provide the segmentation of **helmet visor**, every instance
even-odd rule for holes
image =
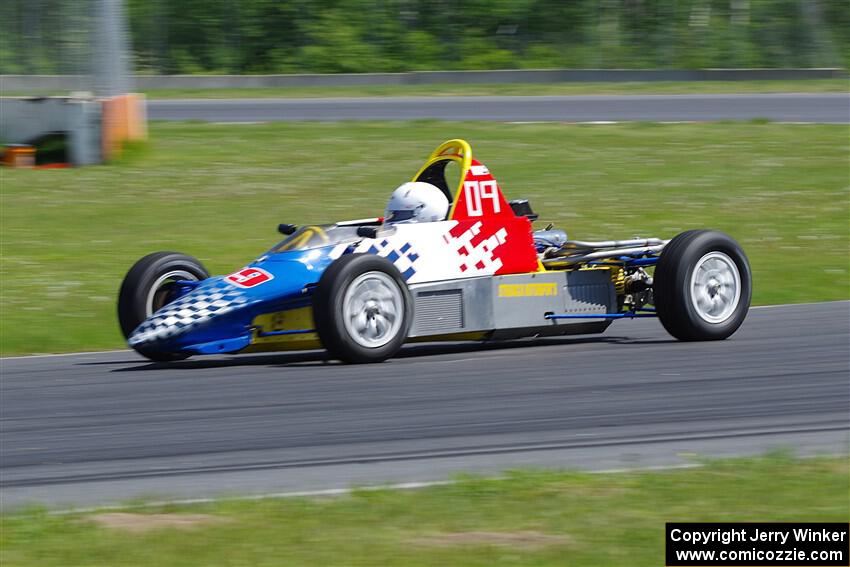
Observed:
[[[392,223],[405,222],[410,220],[414,218],[417,212],[417,209],[410,209],[406,210],[400,210],[388,211],[388,213],[385,217],[385,222]]]

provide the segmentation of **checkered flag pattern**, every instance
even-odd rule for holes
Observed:
[[[374,254],[384,257],[391,261],[399,271],[405,280],[408,280],[417,272],[413,265],[419,257],[414,251],[411,243],[405,243],[397,248],[387,240],[385,239],[379,242],[375,240],[365,253]]]
[[[249,301],[247,295],[241,290],[221,279],[211,279],[203,282],[193,291],[158,310],[135,330],[128,340],[131,347],[143,343],[167,339],[177,335],[213,317],[233,310]]]

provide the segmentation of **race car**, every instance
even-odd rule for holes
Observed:
[[[671,336],[687,341],[726,339],[738,329],[746,316],[751,298],[751,271],[743,250],[731,237],[713,230],[689,230],[669,240],[646,238],[590,242],[574,240],[550,225],[535,231],[536,216],[527,200],[507,201],[489,169],[475,158],[467,141],[456,139],[439,144],[415,176],[393,193],[383,217],[318,225],[279,225],[285,239],[236,272],[212,277],[196,258],[173,252],[157,252],[140,259],[126,274],[119,293],[118,314],[121,330],[132,348],[153,361],[176,361],[190,356],[325,348],[333,357],[348,363],[380,362],[396,354],[406,341],[488,341],[603,332],[616,318],[657,317]],[[450,185],[445,171],[453,163],[458,182]]]

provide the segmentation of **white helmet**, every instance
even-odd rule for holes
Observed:
[[[443,192],[433,184],[422,182],[408,182],[400,186],[392,193],[385,212],[384,217],[386,223],[408,223],[441,221],[445,220],[449,207],[449,201]]]

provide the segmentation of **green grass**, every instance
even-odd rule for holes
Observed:
[[[349,496],[326,499],[271,499],[256,501],[222,501],[204,505],[135,509],[138,514],[207,513],[221,520],[216,524],[184,529],[165,528],[136,535],[92,524],[91,513],[55,516],[42,512],[3,516],[0,537],[0,563],[5,567],[28,566],[182,566],[404,566],[572,566],[627,565],[635,567],[663,565],[665,521],[744,521],[845,522],[850,520],[847,457],[795,460],[779,454],[767,457],[714,462],[697,469],[593,475],[588,473],[529,471],[511,473],[499,480],[468,478],[456,484],[413,491],[359,491]],[[520,534],[525,542],[501,545],[497,540]],[[537,542],[539,534],[561,538]],[[481,541],[481,533],[489,533],[489,542]]]
[[[276,242],[278,222],[328,222],[381,214],[391,189],[412,176],[435,145],[451,137],[467,137],[476,155],[491,168],[509,198],[528,197],[544,223],[550,220],[580,239],[650,236],[670,237],[688,228],[709,227],[729,232],[742,243],[754,268],[754,304],[848,299],[848,128],[840,125],[788,125],[760,123],[574,125],[419,122],[280,123],[253,125],[221,125],[198,123],[153,123],[149,145],[134,149],[116,164],[67,170],[0,170],[0,296],[0,345],[4,354],[119,348],[123,345],[115,318],[116,294],[124,273],[141,255],[158,250],[177,250],[199,257],[214,274],[236,270]]]
[[[792,92],[847,92],[850,88],[850,82],[846,79],[819,79],[813,80],[761,81],[715,81],[659,82],[588,83],[506,84],[466,84],[386,85],[362,86],[257,88],[229,89],[160,89],[147,91],[146,95],[151,98],[238,98],[273,97],[356,97],[395,96],[476,96],[497,95],[506,96],[529,95],[664,94],[753,93]]]
[[[153,99],[184,98],[268,98],[410,96],[559,95],[630,94],[703,94],[722,93],[847,92],[850,88],[849,79],[811,79],[805,80],[702,81],[672,82],[661,81],[641,82],[572,82],[533,84],[524,83],[506,84],[449,84],[346,86],[218,88],[213,89],[183,88],[153,89],[145,91],[147,97]],[[21,96],[35,94],[6,92],[3,96]],[[40,94],[65,94],[44,92]]]

